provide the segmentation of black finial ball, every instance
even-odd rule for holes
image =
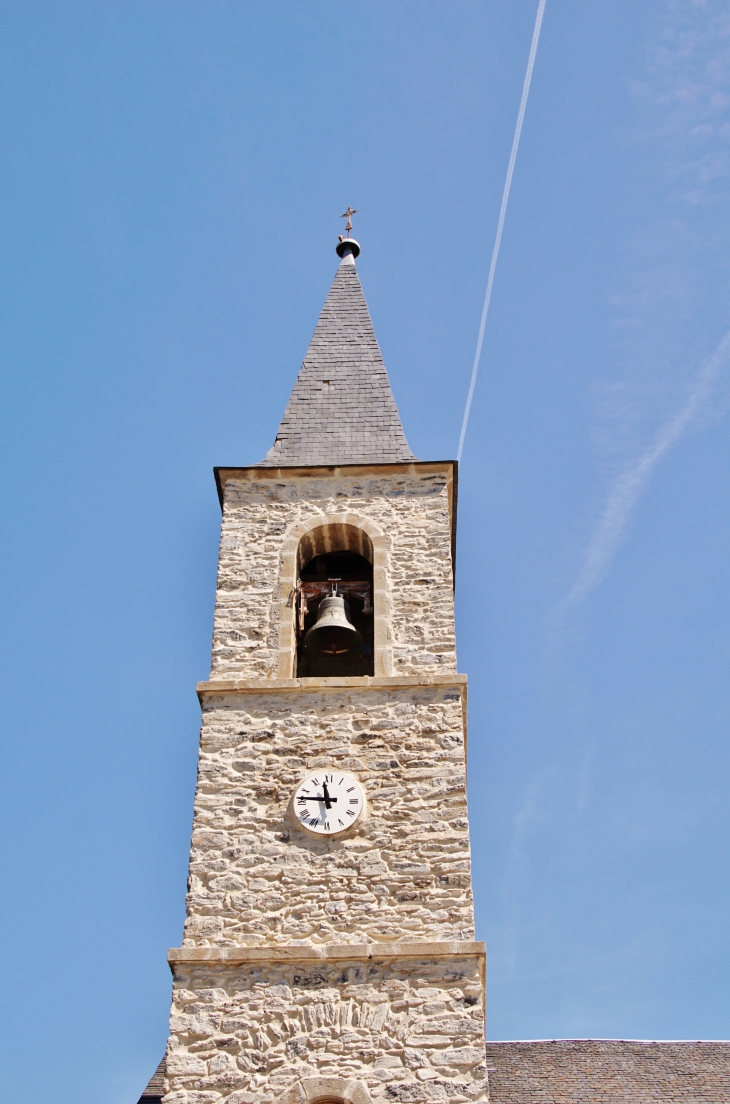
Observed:
[[[361,251],[359,243],[355,239],[346,237],[341,237],[336,247],[336,252],[341,259],[349,252],[353,255],[353,258],[357,258]]]

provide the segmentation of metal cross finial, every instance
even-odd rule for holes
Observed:
[[[352,228],[352,216],[356,213],[358,213],[357,209],[353,209],[348,205],[347,211],[340,216],[347,219],[345,228],[348,239]]]

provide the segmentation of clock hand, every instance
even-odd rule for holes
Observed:
[[[301,796],[297,799],[301,801],[312,800],[321,802],[325,802],[327,800],[322,796]],[[330,796],[328,799],[330,803],[338,801],[337,797]]]
[[[328,811],[331,807],[331,800],[327,786],[326,781],[323,784],[323,788],[325,807]]]

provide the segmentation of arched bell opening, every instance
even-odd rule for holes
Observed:
[[[316,1076],[302,1079],[277,1099],[276,1104],[373,1104],[365,1086],[360,1082],[347,1078],[327,1076]]]
[[[300,540],[298,551],[296,676],[300,677],[361,676],[374,675],[373,577],[372,544],[367,534],[351,525],[327,525],[311,531]]]

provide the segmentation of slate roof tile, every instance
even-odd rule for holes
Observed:
[[[351,257],[346,256],[337,271],[292,392],[275,441],[260,466],[291,466],[405,462],[416,459],[407,443],[355,265]]]
[[[163,1057],[139,1099],[138,1104],[157,1104],[161,1100],[165,1093],[164,1084],[164,1080],[166,1068],[166,1059]]]
[[[490,1104],[591,1104],[602,1101],[619,1104],[727,1104],[730,1099],[730,1042],[648,1042],[613,1040],[554,1040],[531,1042],[487,1042]]]

